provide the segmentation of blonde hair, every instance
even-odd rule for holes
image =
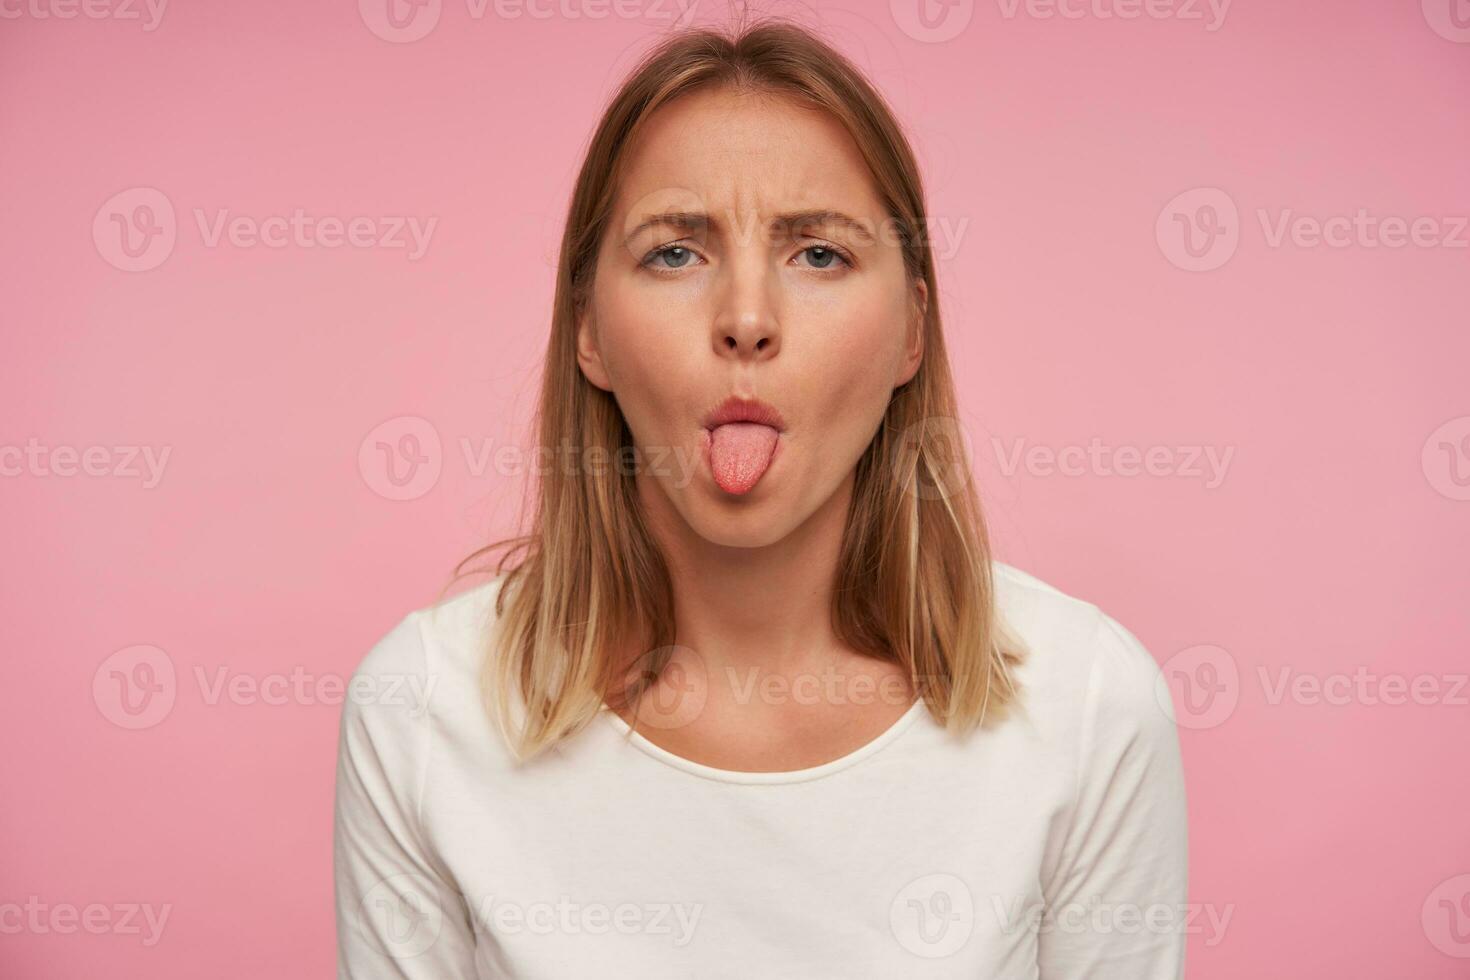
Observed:
[[[943,340],[921,182],[911,149],[883,99],[848,60],[801,26],[769,19],[748,27],[682,30],[666,38],[635,68],[605,109],[575,183],[562,239],[551,328],[536,419],[540,446],[572,445],[586,457],[618,458],[631,450],[632,438],[614,398],[583,377],[576,356],[576,323],[588,294],[626,151],[655,110],[690,91],[723,87],[790,98],[828,112],[846,127],[865,159],[901,242],[907,274],[927,285],[922,362],[913,378],[895,391],[877,433],[858,463],[832,597],[831,623],[840,642],[904,666],[935,719],[952,731],[971,730],[1002,716],[1018,694],[1009,669],[1024,656],[1018,640],[1008,634],[995,609],[990,546],[973,481],[960,447],[954,384]],[[632,476],[620,467],[546,467],[527,494],[532,520],[528,532],[478,549],[457,566],[455,579],[477,572],[503,574],[482,679],[483,697],[516,757],[526,759],[587,725],[622,686],[629,666],[618,658],[627,650],[653,651],[650,676],[656,676],[673,644],[673,597],[666,565],[645,523]],[[508,549],[493,566],[473,564],[501,547]]]

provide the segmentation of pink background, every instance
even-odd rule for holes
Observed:
[[[44,468],[0,455],[1,601],[8,678],[1,688],[0,903],[171,905],[162,938],[28,929],[0,933],[0,975],[324,977],[334,969],[329,820],[339,706],[310,696],[210,698],[195,675],[340,679],[405,611],[431,602],[452,564],[514,517],[518,481],[464,455],[526,442],[566,197],[585,141],[614,83],[669,20],[667,0],[638,17],[506,17],[453,0],[424,7],[419,40],[396,39],[373,0],[286,4],[174,3],[158,21],[73,17],[59,0],[28,0],[0,25],[0,265],[6,276],[0,349],[0,447],[45,446]],[[765,6],[821,28],[872,74],[912,133],[936,221],[964,231],[941,267],[942,300],[976,466],[1001,558],[1103,607],[1141,637],[1181,692],[1214,678],[1214,699],[1181,721],[1191,815],[1191,902],[1231,917],[1225,934],[1190,939],[1189,977],[1451,978],[1470,972],[1470,804],[1467,654],[1470,529],[1470,248],[1445,245],[1374,246],[1357,231],[1343,248],[1269,237],[1281,215],[1434,218],[1443,239],[1470,210],[1470,33],[1448,20],[1449,0],[1237,0],[1221,22],[1200,2],[1176,16],[1104,17],[1127,0],[1092,0],[1068,18],[1004,1],[959,5],[929,33],[899,1]],[[428,248],[210,245],[194,217],[289,215],[298,207],[312,216],[437,219]],[[96,676],[110,655],[138,644],[158,647],[176,670],[173,707],[147,727],[128,729]],[[138,188],[156,188],[176,212],[174,250],[128,272],[111,214],[135,215]],[[1103,447],[1167,448],[1154,475],[1118,476],[1111,461],[1069,476],[1013,449],[1064,452],[1097,438]],[[112,474],[130,446],[171,453],[158,484],[125,474],[64,476],[67,446]],[[368,434],[421,436],[419,483],[395,490]],[[1322,682],[1363,669],[1371,680],[1334,704],[1273,694],[1281,670]],[[1169,205],[1177,210],[1200,226],[1223,198],[1239,211],[1196,271]],[[1438,687],[1426,703],[1386,704],[1370,684],[1392,675]],[[1188,447],[1232,455],[1216,486]],[[724,18],[725,6],[704,2],[695,21]]]

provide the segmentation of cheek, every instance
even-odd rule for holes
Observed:
[[[873,438],[890,403],[903,345],[902,311],[885,296],[872,296],[865,302],[844,303],[836,309],[830,305],[821,313],[813,312],[810,324],[821,323],[821,331],[812,331],[812,356],[803,357],[799,385],[803,392],[804,418],[814,420],[793,441],[805,451],[802,455],[834,480],[856,463]]]
[[[669,361],[689,357],[690,330],[695,326],[689,313],[692,300],[688,288],[679,283],[649,283],[619,267],[598,278],[593,298],[596,305],[599,340],[604,360],[617,383],[619,375],[635,381],[645,374],[658,375]]]
[[[841,457],[845,463],[853,461],[870,440],[884,415],[892,395],[892,369],[870,348],[845,353],[831,359],[822,388],[827,394],[828,404],[820,416],[830,421],[829,439],[836,438],[831,444],[834,448],[841,447]]]
[[[667,296],[656,296],[625,283],[611,283],[596,291],[598,341],[604,365],[621,408],[636,435],[663,427],[671,407],[682,403],[684,385],[697,376],[697,348],[690,331],[698,328]]]
[[[821,357],[813,359],[810,369],[819,373],[823,390],[828,393],[834,407],[869,407],[860,416],[879,416],[891,395],[904,355],[906,325],[902,305],[893,301],[891,292],[880,292],[821,314],[825,326]]]

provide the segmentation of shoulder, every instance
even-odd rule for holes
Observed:
[[[489,647],[496,616],[495,603],[504,575],[471,587],[447,599],[408,612],[380,637],[361,658],[348,681],[342,724],[357,725],[402,735],[425,728],[426,719],[449,720],[462,716],[473,719],[479,708],[478,681],[480,666]]]
[[[495,601],[503,580],[501,576],[468,589],[454,596],[408,612],[369,649],[356,666],[353,677],[365,686],[375,679],[395,676],[456,674],[477,670],[479,654],[484,649],[495,620]]]
[[[1058,724],[1070,728],[1118,727],[1148,732],[1167,741],[1175,735],[1159,664],[1138,637],[1117,619],[1089,600],[1066,593],[1033,575],[997,561],[993,565],[996,610],[1004,625],[1022,642],[1026,657],[1017,670],[1023,704],[1030,715],[1050,714]]]

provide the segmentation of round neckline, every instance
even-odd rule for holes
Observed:
[[[764,771],[733,770],[711,766],[692,760],[659,746],[632,728],[619,714],[604,703],[600,712],[615,729],[644,754],[675,769],[703,778],[719,782],[739,784],[782,784],[803,782],[824,777],[848,768],[879,752],[903,734],[926,710],[926,702],[921,696],[897,719],[887,728],[868,742],[837,758],[814,766],[794,770]]]

